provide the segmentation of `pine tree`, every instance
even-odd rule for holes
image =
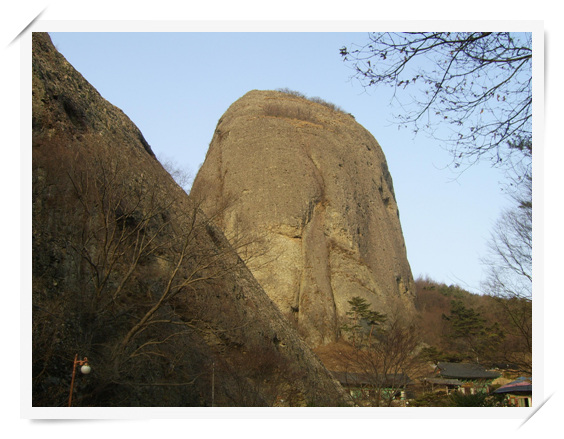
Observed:
[[[504,334],[497,322],[491,325],[487,326],[486,321],[479,313],[472,308],[466,307],[461,300],[453,300],[451,303],[451,314],[447,316],[443,314],[443,318],[450,323],[450,331],[446,336],[457,348],[472,354],[478,361],[480,356],[495,356],[495,349],[504,338]]]
[[[346,314],[351,320],[340,328],[346,332],[350,332],[352,336],[352,343],[356,348],[357,340],[360,344],[368,331],[368,344],[369,344],[375,328],[379,326],[385,322],[388,317],[384,314],[371,310],[371,306],[367,301],[367,300],[358,296],[356,296],[349,300],[350,309]]]

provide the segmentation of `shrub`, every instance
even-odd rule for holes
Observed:
[[[322,105],[330,109],[342,113],[346,112],[340,107],[319,97],[313,97],[309,98],[304,94],[298,91],[292,90],[288,88],[280,88],[276,90],[276,91],[308,100],[315,103]]]
[[[410,401],[409,404],[410,407],[445,407],[450,406],[450,400],[448,395],[444,392],[425,393],[421,394],[415,399]]]
[[[306,95],[298,91],[292,90],[288,88],[280,88],[275,91],[277,91],[290,95],[302,98],[307,99]]]
[[[455,392],[450,395],[450,402],[451,406],[458,407],[496,407],[501,405],[501,398],[497,395],[489,395],[486,393],[467,394],[463,394],[459,392]]]
[[[317,103],[326,107],[334,111],[344,113],[344,110],[340,107],[330,102],[326,101],[319,97],[311,97],[313,98],[309,98],[309,100],[315,103]]]

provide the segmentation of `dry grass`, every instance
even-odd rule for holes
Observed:
[[[345,114],[345,112],[339,107],[318,97],[308,97],[303,93],[285,88],[276,90],[277,91],[299,99],[274,100],[264,106],[264,112],[265,116],[284,118],[303,121],[318,124],[320,123],[317,112],[319,111],[316,107],[308,104],[309,103],[319,104],[333,111]],[[302,100],[306,102],[298,102]]]
[[[342,113],[346,113],[342,108],[338,106],[319,97],[308,97],[304,94],[298,91],[293,90],[286,88],[281,88],[276,90],[276,91],[307,100],[324,106],[334,111]]]

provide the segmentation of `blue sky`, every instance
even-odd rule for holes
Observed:
[[[250,90],[288,88],[332,102],[355,116],[356,120],[372,133],[384,150],[393,179],[408,256],[414,277],[427,275],[440,282],[459,285],[478,293],[483,273],[480,257],[485,256],[487,240],[493,224],[508,202],[501,189],[502,174],[487,163],[474,166],[462,174],[455,174],[446,168],[451,159],[438,142],[420,134],[415,137],[409,129],[399,129],[391,118],[390,89],[373,89],[367,92],[355,81],[350,79],[353,72],[340,58],[339,49],[352,43],[361,44],[367,40],[365,33],[251,33],[72,33],[50,33],[54,44],[73,66],[110,102],[123,110],[141,130],[158,157],[174,161],[194,175],[203,161],[218,120],[231,104]]]

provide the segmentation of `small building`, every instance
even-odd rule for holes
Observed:
[[[518,379],[496,389],[493,393],[505,395],[505,402],[508,406],[523,407],[532,407],[532,379],[527,377],[519,377]]]
[[[330,371],[334,377],[350,394],[355,401],[368,401],[376,399],[378,393],[383,400],[399,400],[404,401],[413,396],[406,386],[413,384],[408,375],[402,373],[396,374],[373,374],[352,372],[334,371]]]
[[[425,384],[431,386],[432,391],[445,390],[447,394],[453,391],[457,391],[467,394],[474,394],[478,392],[489,392],[492,381],[501,375],[499,372],[487,370],[480,364],[472,363],[458,363],[438,362],[433,376],[429,377],[424,380]]]

